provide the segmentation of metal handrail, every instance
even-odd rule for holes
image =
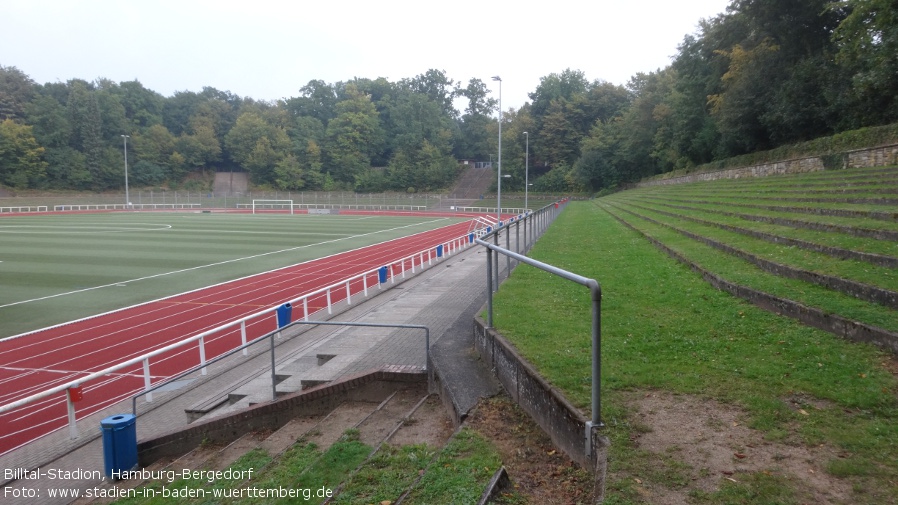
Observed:
[[[486,237],[475,239],[475,243],[487,248],[488,250],[526,264],[584,286],[590,290],[592,307],[592,322],[591,326],[592,340],[592,365],[591,418],[586,424],[586,445],[587,455],[591,450],[590,440],[592,428],[605,426],[601,420],[601,286],[596,280],[538,261],[508,249],[498,246],[498,234],[495,234],[497,244],[486,242]],[[493,328],[493,266],[492,253],[488,252],[487,257],[487,326]],[[496,269],[496,289],[498,289],[498,263]],[[538,211],[554,208],[554,204]],[[501,230],[495,230],[489,234],[497,233]]]
[[[272,399],[276,400],[276,386],[277,382],[275,372],[274,337],[284,330],[297,325],[345,326],[356,327],[366,327],[412,329],[423,329],[425,333],[425,360],[424,371],[429,370],[430,356],[430,327],[419,325],[378,323],[343,322],[329,321],[312,321],[293,321],[270,332],[214,358],[206,363],[207,366],[224,359],[239,351],[256,344],[266,339],[271,339],[272,387]],[[132,405],[132,414],[137,416],[137,398],[142,395],[147,395],[181,378],[204,368],[202,364],[181,373],[171,376],[151,387],[138,392],[131,397]]]

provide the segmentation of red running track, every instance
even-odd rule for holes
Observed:
[[[0,342],[0,406],[70,382],[227,323],[296,298],[370,270],[395,263],[394,272],[397,276],[403,267],[398,261],[414,254],[415,265],[420,265],[420,253],[466,235],[471,223],[465,222],[332,256],[62,325]],[[67,425],[66,393],[60,393],[0,415],[0,455]],[[136,365],[82,385],[83,399],[75,404],[78,418],[97,412],[142,390],[144,386],[143,365]],[[150,363],[151,382],[156,383],[200,363],[199,344],[193,343],[156,357]],[[204,338],[206,360],[241,345],[240,325]],[[275,316],[263,316],[246,322],[247,339],[252,340],[276,328]],[[309,299],[309,314],[327,307],[326,294]],[[332,304],[345,299],[346,287],[342,285],[331,293]],[[366,276],[367,287],[377,289],[377,273]],[[362,292],[362,278],[351,284],[352,295]],[[302,304],[292,310],[294,321],[303,317]],[[407,260],[403,268],[411,270],[412,264]],[[424,252],[423,261],[428,263],[428,254]]]

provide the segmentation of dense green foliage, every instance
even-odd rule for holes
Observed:
[[[271,103],[257,101],[208,87],[199,93],[185,91],[166,98],[135,81],[117,83],[102,79],[90,83],[79,79],[39,85],[17,67],[0,67],[0,184],[15,188],[102,190],[123,187],[124,135],[128,135],[127,144],[130,182],[136,186],[183,185],[192,172],[207,170],[239,170],[248,172],[255,185],[287,190],[354,189],[367,192],[388,190],[423,191],[448,187],[458,174],[458,158],[486,159],[494,146],[486,138],[496,103],[483,83],[475,78],[465,88],[436,70],[397,82],[363,79],[331,84],[313,80],[299,90],[299,96]],[[469,105],[463,117],[452,106],[458,97],[468,97]]]
[[[536,191],[598,190],[649,176],[863,128],[898,122],[898,7],[888,0],[733,0],[725,13],[700,21],[697,33],[685,36],[669,67],[633,76],[626,86],[588,80],[583,72],[570,69],[545,76],[521,109],[503,111],[503,172],[510,176],[508,190],[523,190],[526,139],[530,139],[531,173]],[[487,160],[497,149],[496,101],[483,81],[472,78],[465,87],[436,69],[396,82],[363,78],[330,84],[315,79],[299,89],[299,95],[274,102],[260,102],[208,87],[198,93],[185,91],[166,98],[135,81],[116,83],[104,79],[36,84],[18,68],[0,66],[0,119],[16,123],[0,130],[0,184],[14,187],[88,189],[121,188],[122,134],[131,135],[129,157],[137,185],[181,184],[193,170],[247,170],[256,184],[285,190],[350,189],[368,192],[386,190],[416,191],[446,188],[457,174],[457,159]],[[458,100],[468,100],[463,114],[454,108]]]

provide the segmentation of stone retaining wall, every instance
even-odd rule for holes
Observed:
[[[772,175],[811,172],[829,169],[864,168],[893,165],[898,164],[898,143],[871,148],[863,149],[828,155],[813,156],[737,168],[727,169],[710,172],[702,172],[664,179],[650,180],[636,183],[634,187],[644,187],[726,179],[734,179],[750,177],[762,177]]]

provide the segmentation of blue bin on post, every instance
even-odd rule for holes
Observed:
[[[469,233],[468,238],[469,245],[474,243],[475,236],[474,233]]]
[[[101,422],[101,428],[103,440],[104,465],[105,475],[110,478],[115,479],[123,472],[132,470],[138,466],[136,427],[136,417],[131,414],[122,414],[104,418]]]
[[[386,283],[387,279],[387,272],[388,270],[386,266],[382,266],[378,271],[378,275],[379,283],[384,284],[382,283]]]
[[[291,322],[292,309],[292,305],[289,303],[285,303],[276,309],[277,322],[278,328],[282,328],[287,325]]]
[[[443,255],[443,245],[441,244],[436,246],[436,252],[437,258],[441,258]]]

